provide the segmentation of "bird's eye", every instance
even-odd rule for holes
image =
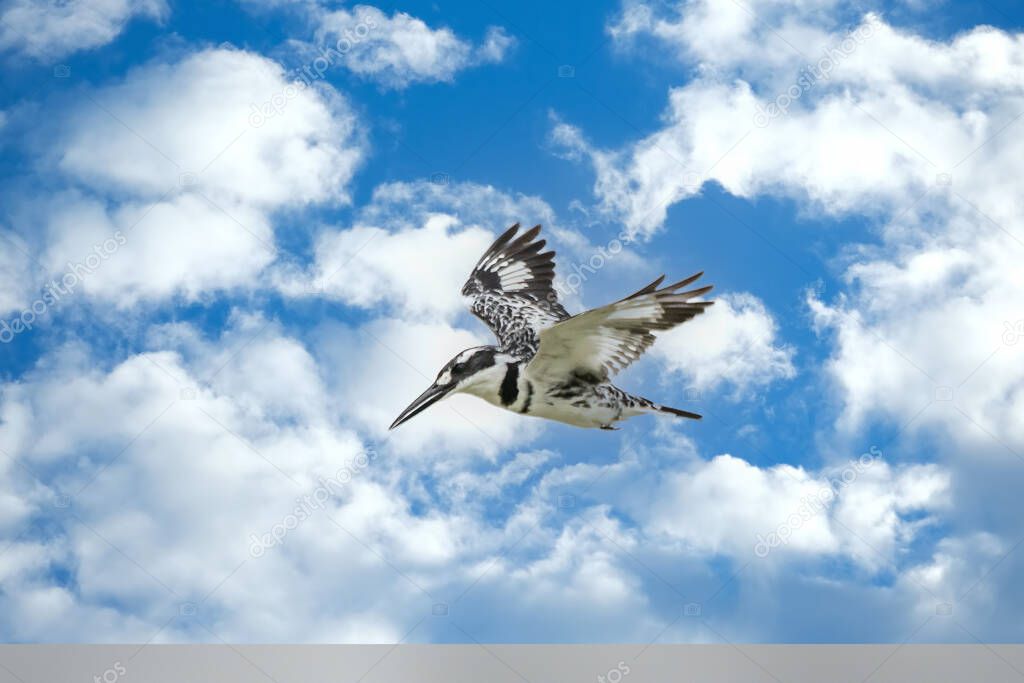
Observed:
[[[454,373],[460,374],[464,371],[466,367],[464,363],[456,363],[452,368]]]

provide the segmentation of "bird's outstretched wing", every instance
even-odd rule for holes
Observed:
[[[537,349],[540,330],[570,316],[558,301],[553,285],[554,271],[554,251],[542,252],[546,240],[536,240],[540,230],[539,225],[517,236],[519,228],[518,222],[499,237],[480,259],[462,290],[463,295],[473,297],[469,309],[495,333],[503,350],[514,355],[525,357],[533,356]]]
[[[640,357],[655,340],[654,332],[670,329],[702,313],[713,301],[692,301],[711,290],[711,285],[683,292],[677,291],[697,280],[702,272],[674,284],[658,289],[663,280],[662,276],[646,287],[620,301],[573,316],[541,331],[539,349],[526,368],[527,373],[536,377],[566,378],[571,376],[593,383],[602,382]]]

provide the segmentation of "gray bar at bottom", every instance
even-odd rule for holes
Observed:
[[[365,683],[627,683],[739,682],[832,683],[838,682],[907,683],[911,681],[989,683],[1008,681],[1024,683],[1024,645],[502,645],[244,645],[0,645],[0,682],[51,683],[81,681],[99,683],[226,683],[264,681],[283,683],[318,681]]]

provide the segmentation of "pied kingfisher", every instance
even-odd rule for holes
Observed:
[[[474,395],[507,410],[589,428],[614,429],[613,423],[644,413],[660,412],[698,420],[701,415],[661,405],[628,393],[610,383],[610,376],[635,360],[656,340],[653,331],[667,330],[703,312],[713,301],[693,301],[712,289],[712,285],[682,292],[677,291],[697,280],[703,272],[660,288],[664,275],[637,292],[616,302],[571,317],[558,301],[554,286],[554,251],[541,252],[546,240],[538,240],[539,225],[518,236],[519,223],[503,233],[481,257],[461,292],[471,299],[470,309],[498,338],[499,346],[481,346],[462,351],[442,368],[433,384],[417,398],[392,423],[391,430],[447,396],[460,391]]]

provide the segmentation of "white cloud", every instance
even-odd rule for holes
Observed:
[[[164,20],[170,11],[164,0],[73,0],[59,3],[46,0],[10,0],[0,11],[0,49],[16,50],[36,59],[52,61],[77,51],[92,49],[110,43],[124,30],[125,25],[136,18],[146,18],[158,21]]]
[[[849,432],[858,428],[870,419],[893,419],[911,432],[926,428],[941,429],[966,452],[994,452],[997,458],[1024,446],[1024,426],[1019,417],[1024,406],[1024,371],[1021,364],[1024,317],[1019,304],[1024,296],[1024,281],[1018,276],[1019,242],[976,218],[966,215],[952,219],[948,234],[927,239],[916,249],[900,254],[874,256],[852,266],[847,273],[856,290],[852,296],[826,302],[813,295],[807,300],[820,329],[834,335],[836,350],[827,365],[845,404],[839,425]]]
[[[67,112],[37,154],[43,174],[56,170],[69,189],[43,199],[28,197],[16,229],[23,233],[45,225],[37,255],[44,267],[32,269],[31,279],[46,283],[82,261],[105,241],[116,238],[120,245],[83,278],[86,295],[124,307],[179,296],[194,302],[212,291],[258,286],[263,269],[277,257],[273,224],[276,211],[300,209],[313,204],[348,203],[347,187],[365,152],[363,135],[345,99],[327,86],[301,88],[289,83],[280,65],[256,54],[235,50],[213,49],[187,54],[172,62],[152,62],[138,68],[116,84],[87,90]],[[269,113],[259,107],[279,95],[286,104]]]
[[[337,367],[317,365],[302,344],[265,319],[234,313],[222,338],[208,339],[190,326],[174,323],[152,329],[151,351],[135,354],[103,370],[88,348],[69,345],[44,358],[38,369],[0,389],[0,448],[12,457],[0,459],[5,476],[0,501],[7,513],[0,531],[7,551],[0,557],[4,585],[2,627],[10,637],[27,640],[76,640],[86,629],[93,641],[124,640],[144,634],[160,642],[210,639],[195,618],[226,641],[395,641],[437,601],[450,601],[475,583],[474,596],[459,608],[484,613],[511,590],[523,601],[508,612],[522,627],[571,628],[570,619],[546,617],[547,611],[594,615],[593,635],[604,631],[597,617],[646,606],[636,574],[587,524],[539,524],[556,503],[547,489],[515,504],[496,521],[424,495],[420,472],[466,475],[475,465],[453,466],[449,444],[436,442],[428,419],[418,450],[429,462],[395,458],[401,443],[380,444],[375,459],[332,490],[331,498],[292,525],[286,521],[318,487],[317,476],[330,477],[352,464],[364,445],[341,421],[359,423],[361,404],[349,395],[335,396]],[[475,506],[502,504],[506,491],[535,477],[551,455],[526,454],[509,462],[483,466],[475,477],[462,476],[452,495],[468,494]],[[416,362],[416,337],[405,330],[386,338]],[[281,540],[252,555],[253,538],[269,533],[277,525],[284,529]],[[617,526],[604,510],[587,510],[588,525]],[[48,529],[45,538],[21,534],[29,520]],[[642,616],[615,629],[624,635],[653,620]],[[513,554],[508,546],[528,532],[532,537]],[[381,393],[405,385],[385,378]],[[429,639],[435,628],[428,624],[415,639]],[[56,574],[66,574],[70,581],[55,583]],[[630,532],[614,532],[626,544]],[[69,493],[70,507],[57,502]],[[384,323],[373,330],[385,338]]]
[[[943,45],[886,25],[878,16],[868,15],[850,32],[833,29],[826,14],[801,18],[795,3],[755,2],[756,15],[728,3],[694,2],[673,18],[659,17],[654,10],[634,3],[612,33],[622,39],[648,33],[680,50],[680,57],[703,68],[690,84],[670,89],[665,127],[618,151],[594,149],[570,124],[561,123],[552,131],[556,142],[573,153],[591,159],[596,172],[595,191],[605,210],[623,218],[636,233],[650,234],[663,224],[668,206],[697,193],[704,182],[714,180],[739,197],[778,193],[809,201],[830,214],[865,213],[875,216],[905,207],[907,195],[917,196],[934,184],[939,174],[952,172],[973,189],[983,190],[992,172],[985,158],[1004,155],[992,148],[968,157],[1017,115],[1024,86],[1014,65],[1024,59],[1024,39],[991,28],[978,28]]]
[[[994,556],[989,546],[1010,547],[1020,534],[1019,524],[1000,524],[987,543],[972,542],[1013,496],[995,498],[1024,448],[1022,352],[1024,283],[1019,265],[1024,236],[1019,185],[1024,99],[1024,36],[987,27],[965,31],[947,40],[932,40],[868,14],[848,31],[839,19],[859,10],[854,3],[835,1],[723,3],[695,0],[667,8],[630,2],[609,29],[624,52],[652,41],[695,71],[692,81],[670,89],[662,126],[619,149],[598,149],[578,127],[556,120],[551,136],[566,156],[593,164],[598,207],[644,237],[662,227],[670,205],[698,194],[703,183],[713,181],[737,197],[784,196],[815,218],[857,217],[878,228],[872,243],[848,246],[831,266],[839,268],[847,290],[827,298],[812,291],[806,300],[818,332],[835,346],[825,368],[835,390],[836,441],[859,440],[870,426],[883,428],[893,444],[929,444],[929,456],[943,462],[942,469],[893,467],[886,479],[864,478],[829,514],[818,523],[822,538],[841,543],[842,523],[881,552],[851,543],[846,549],[861,564],[884,558],[899,563],[899,549],[920,521],[911,501],[929,500],[929,511],[951,504],[948,536],[932,562],[902,576],[899,585],[934,614],[935,597],[916,584],[937,585],[954,596],[971,585],[965,567]],[[699,541],[698,522],[684,515],[684,530]],[[711,544],[736,542],[730,536],[712,534]],[[736,466],[754,481],[771,477]],[[972,555],[960,564],[949,557],[959,551]],[[973,623],[998,630],[979,615]],[[927,582],[946,573],[949,584]],[[705,490],[696,486],[686,492],[697,497]]]
[[[131,72],[122,83],[96,90],[68,118],[57,154],[60,168],[80,182],[101,190],[111,187],[153,199],[194,189],[218,199],[230,199],[268,208],[324,201],[347,201],[346,187],[363,155],[362,140],[357,121],[344,98],[327,86],[301,88],[287,81],[283,67],[259,55],[237,50],[215,49],[189,54],[174,63],[152,63]],[[253,109],[279,95],[286,100],[279,113],[259,114]]]
[[[188,325],[172,323],[151,329],[147,350],[103,369],[88,349],[71,345],[46,356],[35,371],[0,388],[0,448],[26,467],[0,457],[4,475],[0,501],[7,512],[0,538],[9,548],[0,558],[4,584],[2,629],[13,639],[76,640],[86,628],[94,641],[123,641],[143,633],[159,642],[211,639],[196,619],[227,641],[396,641],[437,602],[457,603],[478,640],[529,632],[545,637],[653,639],[676,614],[679,605],[653,599],[667,577],[683,571],[679,585],[708,594],[718,588],[705,563],[713,560],[745,563],[753,558],[758,533],[770,534],[835,474],[785,466],[759,467],[729,455],[653,467],[643,454],[604,464],[568,461],[550,451],[521,453],[501,462],[453,457],[485,436],[468,428],[458,440],[435,425],[452,419],[439,405],[408,442],[377,439],[376,413],[387,423],[396,387],[415,386],[383,354],[333,329],[308,349],[270,320],[235,312],[221,337],[210,339]],[[755,580],[785,563],[848,559],[869,574],[897,562],[933,512],[943,507],[949,478],[939,467],[893,467],[879,458],[840,488],[839,496],[748,572]],[[445,349],[420,350],[423,338],[471,344],[464,333],[391,322],[372,323],[367,330],[414,365]],[[287,528],[287,519],[324,478],[350,466],[367,443],[377,453],[324,503]],[[488,417],[480,423],[507,448],[523,438],[520,426]],[[253,541],[279,525],[282,539],[252,556]],[[441,627],[428,622],[413,640],[437,639]],[[49,530],[45,538],[20,534],[28,520]],[[572,513],[559,504],[561,493],[576,494]],[[54,507],[58,494],[71,493],[70,508]],[[483,620],[500,603],[507,619]],[[678,637],[700,637],[684,623]],[[351,349],[360,349],[361,365],[352,364]],[[870,551],[846,529],[870,541]],[[362,439],[348,425],[371,434]],[[195,618],[181,610],[195,604]]]
[[[266,214],[249,206],[225,201],[218,208],[198,194],[187,193],[168,200],[151,203],[124,202],[111,211],[96,198],[72,194],[51,199],[44,218],[51,239],[40,259],[50,273],[78,273],[82,282],[73,289],[73,295],[84,295],[126,307],[141,301],[157,301],[175,294],[193,302],[211,291],[252,285],[252,281],[275,256],[273,232]],[[104,242],[115,246],[90,270],[87,261]]]
[[[541,421],[501,410],[475,397],[457,394],[434,406],[430,410],[389,433],[388,426],[407,405],[433,382],[440,368],[459,352],[467,348],[492,343],[489,333],[481,326],[474,332],[458,329],[442,322],[418,323],[397,319],[384,319],[369,323],[353,331],[337,326],[326,328],[323,333],[324,363],[329,368],[332,386],[348,419],[375,438],[387,438],[390,447],[401,453],[432,461],[458,453],[482,453],[494,458],[501,451],[534,439],[542,427]],[[353,362],[353,353],[358,353],[359,362]]]
[[[215,340],[181,322],[149,329],[146,351],[115,357],[72,345],[42,356],[35,370],[0,387],[0,448],[18,460],[0,458],[2,629],[12,640],[136,640],[209,640],[210,634],[181,612],[182,602],[200,602],[198,618],[226,640],[396,641],[435,603],[472,590],[459,607],[480,640],[534,637],[631,640],[700,638],[697,621],[681,620],[667,587],[682,586],[688,595],[719,595],[723,564],[740,568],[754,554],[757,535],[775,532],[826,482],[831,470],[758,464],[727,454],[702,462],[688,439],[627,449],[619,461],[596,465],[574,453],[532,451],[499,460],[499,454],[531,443],[544,423],[503,412],[470,397],[442,404],[388,436],[386,426],[455,351],[490,339],[484,327],[456,328],[458,284],[491,235],[512,221],[551,223],[546,203],[480,186],[398,183],[382,186],[347,228],[322,232],[308,273],[275,273],[289,295],[341,266],[326,294],[348,305],[387,307],[389,318],[321,327],[308,345],[261,317],[235,313]],[[69,115],[64,147],[44,150],[75,188],[49,197],[41,257],[50,268],[84,257],[109,230],[125,229],[155,204],[114,255],[85,284],[87,292],[122,305],[177,294],[188,299],[256,281],[274,255],[274,210],[346,199],[345,186],[362,149],[354,134],[337,143],[320,130],[345,131],[351,115],[329,90],[305,90],[281,113],[236,140],[224,155],[229,170],[198,172],[192,149],[165,127],[182,124],[211,148],[230,130],[206,99],[223,97],[233,120],[251,113],[235,86],[190,58],[141,68],[119,85],[89,91],[131,128],[177,152],[163,152],[199,176],[197,184],[182,188],[172,165],[125,130],[81,110]],[[850,252],[846,298],[808,299],[820,330],[836,332],[838,345],[829,370],[843,389],[849,425],[881,413],[905,415],[934,387],[879,337],[944,383],[970,379],[953,393],[985,428],[1013,445],[1019,437],[1019,346],[1004,346],[969,377],[1022,298],[1013,241],[948,192],[891,221],[879,245]],[[655,162],[662,146],[710,163],[700,174],[745,197],[772,191],[808,199],[827,212],[893,214],[913,189],[932,188],[935,173],[848,112],[852,104],[888,106],[912,145],[946,133],[957,154],[966,153],[1007,122],[1017,100],[960,112],[921,87],[871,94],[851,76],[844,94],[830,92],[755,132],[784,139],[757,142],[737,161],[717,162],[742,118],[729,108],[766,102],[761,82],[727,86],[706,81],[679,89],[665,131],[622,151],[595,151],[571,126],[557,130],[574,152],[605,164],[598,195],[643,233],[660,224],[638,213],[694,192],[673,161]],[[963,475],[949,466],[899,464],[877,460],[749,573],[737,577],[735,607],[716,605],[749,640],[774,637],[768,616],[786,615],[810,589],[825,610],[840,602],[873,616],[869,638],[899,638],[904,605],[935,607],[919,585],[955,594],[983,576],[962,554],[997,562],[1011,546],[1001,538],[964,534],[941,541],[923,561],[914,552],[929,540],[923,529],[964,490]],[[738,293],[654,348],[676,369],[706,387],[730,381],[747,389],[793,374],[792,350],[779,342],[775,322],[758,299]],[[1020,148],[1011,140],[985,148],[954,174],[953,187],[1010,230],[1017,230],[1020,202],[1007,198]],[[327,504],[257,559],[249,556],[251,536],[273,529],[316,484],[315,475],[329,476],[368,444],[381,455]],[[287,87],[277,66],[248,53],[210,50],[207,65],[238,67],[243,82]],[[730,37],[730,59],[742,60],[757,22],[717,14],[705,35]],[[895,583],[852,580],[824,570],[838,561],[875,576],[895,566]],[[157,92],[161,79],[181,85],[198,118]],[[850,153],[807,158],[784,148],[801,140]],[[586,241],[556,226],[557,241],[586,252]],[[767,590],[757,582],[782,562],[790,569]],[[690,349],[684,333],[698,331],[717,342]],[[438,638],[439,621],[427,621],[413,639]],[[861,149],[875,180],[865,182],[854,160]],[[111,139],[108,150],[84,133],[93,124]],[[754,2],[758,9],[786,16],[784,2]],[[0,272],[19,282],[24,264],[16,259]],[[415,263],[436,260],[428,285]],[[55,495],[72,493],[71,509],[54,507]],[[996,77],[981,99],[1009,87]],[[557,506],[561,493],[575,496],[571,511]],[[107,164],[138,164],[135,175]],[[991,438],[979,432],[964,443],[977,445]],[[893,66],[891,79],[910,78]],[[504,620],[489,620],[498,604]]]
[[[259,556],[250,555],[251,535],[267,534],[317,488],[317,475],[329,478],[352,463],[362,447],[359,439],[334,421],[314,363],[299,343],[258,319],[236,318],[228,334],[216,343],[195,340],[180,352],[163,350],[131,356],[108,371],[95,369],[95,359],[81,349],[65,348],[45,368],[2,388],[0,446],[28,469],[11,470],[12,483],[21,482],[20,501],[34,520],[48,520],[55,532],[43,539],[18,538],[21,528],[4,533],[13,553],[4,560],[6,631],[25,639],[75,639],[92,626],[90,638],[119,640],[155,636],[161,641],[198,638],[186,613],[157,634],[169,614],[181,614],[182,603],[198,603],[197,617],[226,639],[393,640],[401,636],[392,611],[378,603],[387,593],[406,603],[418,592],[393,574],[379,583],[380,561],[328,519],[329,515],[397,561],[435,562],[438,550],[424,545],[427,540],[444,546],[445,527],[410,515],[405,505],[371,481],[370,466],[356,471],[347,485],[336,485],[324,508],[309,508],[307,518]],[[72,585],[54,585],[51,571],[65,569],[75,577]],[[73,516],[53,507],[58,494],[70,494]],[[321,610],[329,590],[347,615]],[[306,581],[293,581],[296,572],[308,574]],[[36,472],[47,484],[34,480],[28,471]]]
[[[570,233],[557,227],[554,210],[542,199],[535,196],[505,192],[489,185],[467,182],[449,184],[447,177],[442,175],[436,182],[419,181],[386,183],[375,188],[371,202],[360,211],[363,221],[380,224],[386,222],[419,227],[433,214],[442,213],[454,216],[467,225],[478,225],[497,232],[517,221],[524,225],[543,224],[546,231],[554,232],[562,239],[567,239]]]
[[[689,84],[671,89],[663,128],[617,151],[596,150],[577,128],[558,122],[552,134],[565,149],[593,161],[599,204],[640,234],[650,234],[662,225],[668,205],[700,191],[685,175],[691,169],[702,182],[714,180],[736,196],[784,195],[825,216],[862,216],[881,223],[879,244],[847,249],[845,280],[851,290],[829,302],[813,295],[808,300],[819,329],[834,331],[837,348],[827,367],[841,393],[840,424],[850,434],[868,419],[880,419],[913,429],[928,427],[949,431],[960,447],[1000,452],[1000,442],[1016,449],[1024,444],[1024,429],[1018,417],[1024,397],[1018,343],[1004,343],[1002,334],[1017,329],[1024,286],[1017,263],[1024,233],[1017,177],[1024,147],[1015,131],[1024,105],[1024,36],[985,27],[967,31],[945,42],[931,41],[868,14],[851,32],[839,29],[832,16],[841,3],[815,3],[828,11],[802,15],[799,3],[754,2],[752,15],[726,3],[690,2],[667,14],[631,3],[612,33],[626,44],[644,36],[676,47],[679,58],[706,68]],[[829,73],[800,70],[825,58]],[[710,49],[724,35],[728,50]]]
[[[715,70],[742,70],[746,81],[760,84],[789,85],[796,69],[830,56],[838,67],[828,75],[829,82],[881,88],[911,84],[932,93],[983,99],[982,91],[1021,92],[1019,61],[1024,44],[1020,37],[985,25],[959,33],[946,42],[935,41],[885,23],[878,14],[863,14],[861,26],[851,26],[835,18],[843,11],[860,11],[856,4],[834,0],[754,0],[741,5],[704,0],[688,0],[659,10],[645,2],[626,2],[618,19],[607,29],[620,48],[631,49],[637,41],[649,39],[674,50],[676,58]],[[843,48],[844,39],[871,45],[866,50]],[[857,40],[857,29],[865,29],[862,42]]]
[[[464,309],[461,288],[476,261],[494,239],[491,233],[475,226],[458,230],[458,221],[454,217],[438,214],[428,219],[422,228],[390,233],[384,228],[359,225],[347,230],[324,234],[317,243],[315,273],[310,275],[312,285],[329,297],[342,300],[352,305],[369,308],[388,302],[407,315],[451,319]]]
[[[713,307],[687,324],[662,334],[650,352],[672,372],[678,372],[689,379],[691,386],[702,392],[712,390],[724,383],[733,384],[738,395],[753,388],[765,386],[778,379],[789,379],[797,374],[792,362],[794,349],[777,341],[777,323],[760,300],[749,294],[740,293],[718,296]]]
[[[895,468],[876,456],[852,461],[840,468],[814,473],[785,464],[763,469],[729,455],[722,455],[666,477],[648,513],[647,528],[683,543],[688,550],[753,559],[841,555],[852,559],[869,571],[877,571],[896,560],[898,549],[908,544],[922,525],[920,514],[944,509],[950,484],[948,472],[930,464]]]
[[[489,472],[485,475],[465,470],[454,473],[447,488],[454,503],[461,505],[467,505],[482,499],[495,498],[505,493],[506,489],[524,484],[527,480],[543,471],[543,466],[550,461],[555,454],[549,451],[530,451],[518,453],[495,472]]]
[[[579,234],[557,226],[552,209],[540,198],[505,193],[490,186],[468,183],[442,185],[425,181],[389,183],[376,187],[371,202],[361,207],[351,227],[337,230],[325,228],[316,240],[314,264],[304,271],[283,266],[274,273],[278,287],[290,296],[323,296],[366,308],[383,305],[410,318],[451,321],[464,313],[466,303],[459,292],[477,260],[498,234],[513,223],[543,223],[547,237],[579,249]]]
[[[13,232],[0,228],[0,282],[0,314],[26,307],[30,292],[28,284],[31,268],[29,247],[20,236]]]
[[[516,39],[507,33],[502,27],[492,26],[487,29],[484,41],[479,47],[477,51],[477,59],[482,63],[487,63],[491,62],[496,63],[503,61],[507,53],[516,46]]]
[[[475,46],[446,27],[432,28],[422,20],[403,12],[396,12],[389,16],[376,7],[360,5],[351,9],[317,12],[316,46],[308,54],[318,53],[331,63],[339,62],[356,74],[390,88],[401,89],[418,82],[451,82],[459,71],[481,64],[501,62],[516,41],[500,27],[489,27],[483,43]]]
[[[595,606],[609,610],[638,608],[643,600],[640,596],[641,582],[638,576],[622,567],[616,555],[617,547],[635,548],[637,542],[634,536],[623,529],[617,521],[610,517],[608,508],[594,506],[583,513],[581,523],[566,525],[554,540],[549,553],[537,560],[509,572],[509,578],[529,593],[531,603],[541,603],[556,600],[563,602],[581,603],[592,602]],[[614,543],[608,543],[609,536]]]

